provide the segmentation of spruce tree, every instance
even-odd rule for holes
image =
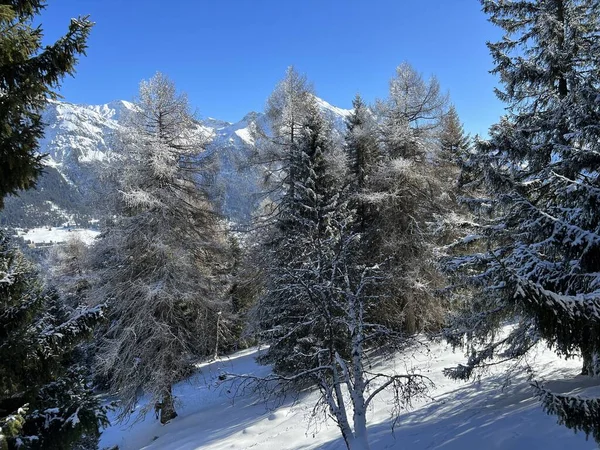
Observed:
[[[372,320],[382,317],[381,311],[390,312],[386,307],[387,296],[378,284],[384,279],[389,279],[382,264],[370,264],[364,257],[363,236],[352,204],[349,183],[356,190],[358,182],[348,183],[348,168],[357,166],[349,163],[332,138],[331,128],[314,102],[308,103],[302,129],[295,137],[285,169],[287,183],[293,183],[293,189],[287,189],[282,193],[275,219],[264,235],[261,247],[265,286],[254,311],[259,335],[269,346],[261,361],[273,364],[275,374],[259,381],[272,397],[274,390],[271,382],[277,382],[277,389],[315,386],[321,392],[314,411],[322,409],[336,421],[348,450],[369,450],[367,414],[371,403],[378,393],[388,388],[395,391],[394,406],[401,407],[426,391],[428,383],[418,374],[381,373],[370,367],[368,351],[393,352],[397,345],[408,345],[406,334],[388,328],[385,321]],[[368,112],[360,106],[351,119],[352,136],[347,139],[348,145],[356,145],[348,153],[362,150],[361,144],[374,143],[374,134],[362,135],[360,127]],[[374,153],[372,162],[359,158],[365,167],[378,164]],[[369,176],[363,171],[365,185],[370,185]],[[364,232],[375,232],[370,227]],[[381,343],[391,344],[386,349]]]
[[[331,336],[331,311],[315,311],[315,300],[303,285],[318,285],[330,266],[327,257],[331,255],[335,239],[332,235],[340,209],[340,186],[343,182],[343,167],[331,167],[339,161],[336,155],[330,127],[320,113],[316,104],[312,102],[307,107],[302,127],[296,135],[290,151],[286,189],[278,206],[278,214],[272,227],[264,238],[262,258],[266,281],[265,291],[256,308],[259,328],[263,338],[271,345],[263,360],[274,363],[276,372],[290,374],[319,364],[319,354],[312,352]],[[325,315],[316,317],[311,324],[298,319],[311,312]]]
[[[89,385],[89,373],[78,358],[79,344],[89,338],[94,327],[102,317],[102,311],[100,307],[69,310],[56,292],[45,290],[38,275],[33,267],[4,235],[0,235],[0,297],[3,301],[0,305],[0,353],[3,363],[0,368],[0,448],[64,449],[77,442],[82,435],[98,436],[100,426],[106,423],[105,411],[100,405]]]
[[[100,308],[69,311],[56,293],[46,292],[35,270],[2,234],[0,239],[0,356],[4,362],[0,370],[0,448],[37,448],[58,449],[67,448],[85,434],[98,436],[98,427],[105,421],[105,413],[90,390],[85,370],[77,361],[77,345],[88,336],[101,315]],[[36,16],[43,10],[45,2],[38,0],[0,0],[0,166],[0,209],[6,195],[33,187],[42,169],[42,157],[37,152],[43,129],[41,114],[48,98],[56,97],[55,91],[64,75],[73,74],[78,55],[84,54],[87,38],[92,25],[88,19],[73,19],[66,35],[53,44],[42,48],[42,29],[33,25]]]
[[[43,133],[41,114],[48,98],[57,97],[54,91],[58,86],[60,81],[66,74],[73,74],[78,55],[84,54],[87,38],[92,26],[91,22],[85,18],[72,19],[67,34],[51,45],[42,48],[42,28],[33,25],[35,18],[43,9],[46,3],[42,0],[2,0],[0,4],[0,122],[0,203],[1,208],[6,194],[16,194],[19,190],[31,188],[42,170],[43,155],[38,154],[38,142]]]
[[[354,178],[357,190],[361,190],[365,188],[369,177],[377,167],[377,163],[381,160],[381,150],[377,139],[375,118],[358,94],[353,101],[353,109],[346,121],[347,128],[346,139],[346,149],[348,157],[349,171]]]
[[[470,138],[465,132],[455,107],[451,105],[447,113],[443,116],[439,135],[440,143],[440,149],[438,157],[439,162],[445,165],[452,165],[456,166],[467,157],[467,154],[470,147]]]
[[[583,373],[590,376],[599,375],[600,318],[598,314],[600,229],[598,172],[600,144],[598,91],[600,84],[600,66],[598,57],[600,26],[600,7],[595,0],[546,0],[503,2],[483,0],[482,4],[491,21],[505,30],[502,41],[488,44],[504,89],[497,91],[498,97],[507,103],[508,114],[490,129],[490,140],[479,141],[468,163],[471,185],[477,187],[484,181],[487,188],[485,197],[473,198],[469,204],[479,208],[480,234],[487,237],[486,250],[454,259],[446,267],[469,275],[468,279],[480,290],[466,305],[471,314],[457,315],[448,333],[453,340],[470,335],[468,363],[448,372],[452,376],[464,378],[471,376],[475,368],[483,366],[494,356],[513,358],[523,355],[541,339],[562,356],[583,356]],[[598,436],[598,421],[596,399],[586,401],[568,396],[558,396],[541,388],[539,393],[547,410],[559,416],[563,424]],[[508,335],[500,337],[495,331],[509,320],[515,324]]]
[[[358,94],[353,101],[353,109],[346,121],[345,147],[348,163],[348,172],[350,179],[350,189],[352,197],[352,206],[356,209],[359,232],[363,232],[374,219],[375,212],[370,207],[363,197],[367,191],[374,173],[379,167],[382,157],[382,150],[378,141],[376,121],[372,113]]]
[[[296,179],[294,158],[297,158],[297,148],[295,144],[299,137],[311,103],[314,96],[313,89],[304,76],[296,71],[291,65],[286,71],[284,78],[279,82],[267,100],[265,115],[267,120],[266,129],[259,126],[255,129],[256,145],[256,152],[251,159],[253,164],[262,167],[264,175],[263,185],[264,191],[261,195],[265,198],[263,204],[267,206],[258,219],[268,222],[277,216],[278,212],[276,206],[283,192],[292,192],[295,188],[293,180]]]
[[[434,150],[431,146],[445,103],[436,83],[431,85],[414,76],[416,72],[403,65],[399,73],[411,82],[408,94],[404,92],[383,105],[384,116],[380,124],[359,97],[354,102],[355,108],[349,116],[344,149],[333,138],[331,129],[303,78],[287,75],[274,92],[277,108],[270,109],[270,125],[273,135],[264,141],[263,155],[277,156],[263,161],[276,161],[270,174],[276,179],[271,220],[259,227],[260,245],[256,246],[263,282],[253,314],[254,324],[261,340],[269,344],[261,360],[273,364],[274,374],[262,380],[251,379],[273,395],[273,380],[279,389],[311,385],[320,390],[319,404],[336,421],[348,449],[368,449],[367,414],[369,406],[378,393],[387,388],[396,389],[395,406],[400,407],[426,391],[427,383],[419,374],[373,373],[368,361],[370,351],[391,354],[399,347],[406,348],[415,332],[439,326],[442,318],[440,305],[432,300],[430,289],[436,281],[432,243],[427,223],[439,209],[435,197],[441,193],[421,157]],[[408,125],[410,143],[404,140],[404,128],[398,129],[393,119],[401,117],[400,125]],[[288,118],[290,109],[294,111],[294,132]]]

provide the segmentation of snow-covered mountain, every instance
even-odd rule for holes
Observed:
[[[36,190],[24,192],[18,197],[7,198],[5,207],[0,216],[0,224],[25,227],[52,225],[57,226],[67,222],[83,225],[95,217],[94,205],[98,199],[100,182],[98,168],[108,158],[113,147],[115,132],[122,126],[123,117],[135,107],[127,101],[117,101],[102,105],[81,105],[58,101],[51,101],[43,115],[43,120],[46,125],[44,138],[40,142],[40,152],[47,155],[45,159],[46,172],[40,179]],[[258,125],[265,126],[264,113],[251,112],[235,123],[210,118],[203,120],[199,129],[213,140],[206,150],[217,155],[219,162],[219,172],[216,178],[214,195],[224,215],[235,221],[247,221],[255,205],[259,175],[256,170],[248,169],[245,163],[254,144],[251,129]],[[338,137],[343,134],[345,119],[350,111],[335,107],[317,97],[317,101],[323,113],[331,122]]]

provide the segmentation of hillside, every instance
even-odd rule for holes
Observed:
[[[513,374],[512,383],[507,384],[503,365],[483,376],[479,382],[464,383],[449,380],[442,375],[442,369],[462,361],[462,355],[451,351],[445,344],[430,344],[430,351],[401,356],[378,363],[388,373],[410,367],[422,370],[434,381],[436,387],[429,392],[430,398],[416,401],[411,409],[400,412],[393,434],[390,410],[390,394],[385,393],[368,413],[370,439],[373,450],[393,449],[430,450],[502,449],[507,450],[559,449],[588,450],[597,448],[593,441],[556,424],[556,418],[545,414],[532,394],[525,369]],[[114,423],[103,433],[100,449],[118,445],[120,450],[207,450],[244,449],[279,450],[313,449],[342,450],[345,446],[334,423],[322,416],[312,417],[312,409],[317,397],[315,392],[303,395],[295,402],[288,398],[280,404],[267,407],[261,397],[250,391],[236,393],[234,381],[219,382],[220,373],[231,373],[264,376],[270,372],[268,367],[256,365],[255,358],[260,350],[250,349],[199,367],[201,372],[175,387],[175,394],[180,404],[179,417],[163,427],[151,413],[142,420],[134,414],[127,423]],[[551,352],[539,347],[527,361],[537,380],[570,378],[562,383],[554,381],[554,387],[564,392],[579,393],[582,388],[576,375],[580,369],[580,362],[559,360]]]

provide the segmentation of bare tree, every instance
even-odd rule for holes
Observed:
[[[314,407],[315,413],[322,411],[331,416],[338,426],[348,449],[365,450],[370,448],[367,429],[367,410],[377,395],[387,390],[393,391],[394,409],[406,407],[414,398],[425,395],[431,383],[427,377],[416,372],[398,373],[387,373],[373,368],[372,353],[387,354],[419,344],[415,336],[393,330],[381,323],[370,321],[374,311],[382,307],[385,301],[383,294],[369,295],[372,286],[378,284],[385,276],[378,266],[366,267],[356,263],[355,256],[361,237],[352,231],[351,214],[348,210],[349,215],[330,222],[330,237],[312,241],[279,271],[279,295],[288,299],[293,306],[286,311],[277,311],[259,306],[259,314],[276,317],[272,322],[272,327],[263,330],[262,335],[273,348],[284,346],[290,353],[285,361],[274,360],[275,374],[265,378],[242,377],[245,383],[253,384],[271,397],[278,387],[280,394],[308,385],[317,387],[321,395]],[[288,340],[294,342],[293,346],[287,345]]]

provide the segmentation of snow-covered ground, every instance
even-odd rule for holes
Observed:
[[[91,244],[94,239],[99,235],[99,231],[88,229],[79,229],[64,227],[42,227],[38,228],[33,228],[26,231],[22,230],[17,230],[17,236],[21,237],[26,241],[30,241],[37,244],[42,243],[61,243],[67,241],[75,236],[79,237],[84,242],[87,244]]]
[[[429,449],[459,450],[480,449],[551,450],[568,449],[573,450],[598,448],[594,441],[556,424],[556,418],[546,415],[532,396],[525,370],[514,378],[512,384],[506,386],[503,367],[482,377],[480,382],[455,382],[444,377],[441,370],[463,360],[462,355],[453,352],[443,344],[432,344],[430,352],[395,358],[379,363],[385,371],[402,370],[407,366],[421,368],[437,385],[430,393],[430,398],[417,401],[410,410],[402,412],[392,434],[389,395],[382,396],[369,412],[371,450],[392,449],[422,450]],[[219,382],[218,375],[223,372],[263,376],[269,373],[269,368],[257,364],[254,359],[260,350],[252,349],[201,366],[201,373],[176,386],[174,391],[179,401],[178,417],[164,427],[151,414],[141,421],[135,415],[126,423],[115,423],[103,432],[100,449],[118,445],[120,450],[133,450],[258,449],[262,450],[309,449],[344,450],[345,446],[334,423],[321,416],[310,420],[317,393],[303,395],[296,403],[287,400],[274,409],[267,409],[263,401],[254,392],[233,393],[231,381]],[[536,372],[536,379],[565,379],[561,386],[561,392],[576,392],[590,382],[583,377],[575,377],[580,369],[580,360],[558,360],[552,353],[541,349],[526,362]]]

